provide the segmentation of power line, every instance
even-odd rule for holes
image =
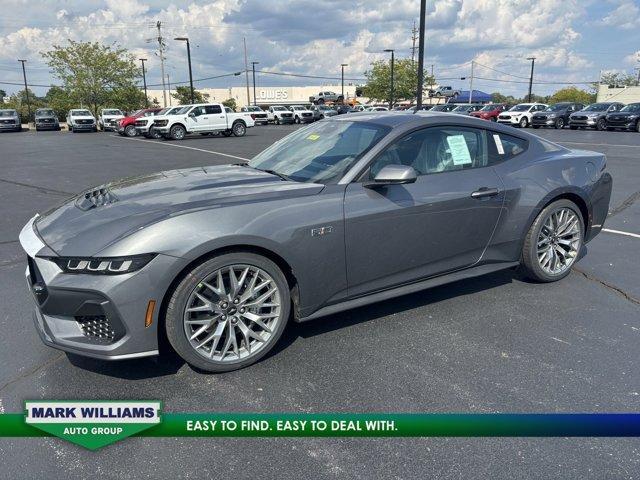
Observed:
[[[320,76],[312,75],[296,74],[283,72],[279,72],[260,70],[255,71],[259,73],[270,75],[286,76],[304,78],[310,78],[332,80],[341,80],[341,77],[336,77]],[[365,78],[346,78],[343,80],[354,81],[365,81]]]

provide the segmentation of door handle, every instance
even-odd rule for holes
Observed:
[[[201,117],[204,119],[208,119],[208,117]]]
[[[478,199],[482,198],[495,196],[499,194],[499,190],[496,188],[493,188],[483,187],[471,193],[472,198]]]
[[[225,118],[225,116],[224,115],[220,115],[219,118]]]

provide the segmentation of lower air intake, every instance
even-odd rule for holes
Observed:
[[[110,343],[114,341],[116,336],[116,333],[109,320],[105,315],[97,315],[93,316],[79,316],[75,317],[85,336],[97,341],[106,343]]]

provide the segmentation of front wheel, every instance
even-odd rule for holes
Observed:
[[[186,131],[184,127],[180,125],[174,125],[170,130],[170,138],[174,140],[183,140],[186,135]]]
[[[524,117],[520,120],[519,125],[522,128],[526,128],[528,124],[528,119],[525,117]]]
[[[563,129],[564,127],[564,119],[561,117],[557,119],[554,126],[557,129]]]
[[[241,137],[245,135],[246,131],[246,127],[244,123],[240,121],[239,121],[234,124],[233,123],[232,130],[233,134],[237,137]]]
[[[137,132],[134,125],[127,125],[129,126],[125,127],[124,134],[128,137],[135,137],[137,134]]]
[[[280,122],[279,117],[276,116],[274,119],[274,123],[277,125],[280,125]]]
[[[604,119],[599,119],[596,125],[596,129],[599,131],[603,131],[607,129],[606,120]]]
[[[562,199],[552,203],[543,209],[531,226],[524,243],[522,254],[522,267],[526,276],[534,280],[542,282],[551,282],[559,280],[569,274],[572,266],[579,254],[584,239],[584,225],[581,212],[575,203]]]
[[[300,118],[298,118],[300,117],[296,115],[295,118],[295,120],[294,120],[296,124],[300,124],[301,122]]]
[[[636,124],[635,128],[636,132],[640,133],[640,122],[639,120]]]
[[[289,317],[291,300],[287,280],[277,265],[267,258],[249,252],[233,252],[209,259],[192,269],[177,286],[170,298],[167,308],[165,327],[169,341],[178,354],[190,364],[200,369],[212,372],[222,372],[234,370],[253,364],[266,355],[277,342],[285,328]]]

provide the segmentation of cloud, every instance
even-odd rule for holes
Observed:
[[[602,26],[606,26],[620,28],[626,30],[634,29],[640,26],[640,8],[635,1],[629,0],[625,0],[617,2],[617,7],[610,11],[598,24]]]

